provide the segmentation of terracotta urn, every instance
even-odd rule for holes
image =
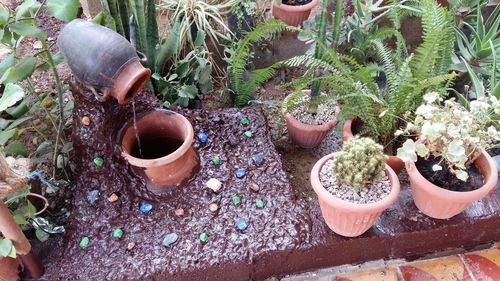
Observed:
[[[412,161],[406,162],[406,169],[408,173],[410,181],[412,194],[415,204],[421,212],[433,218],[440,219],[448,219],[458,214],[464,210],[475,201],[484,197],[495,188],[498,178],[497,168],[495,162],[486,151],[482,151],[481,155],[474,163],[484,178],[484,185],[476,190],[463,192],[453,191],[448,190],[435,185],[422,176]]]
[[[353,135],[352,127],[359,123],[359,119],[350,118],[345,121],[343,129],[343,141],[346,142],[352,138],[353,138],[354,134]],[[399,158],[397,156],[387,155],[386,156],[386,163],[393,169],[396,174],[398,174],[402,171],[405,166],[404,162]]]
[[[336,153],[332,153],[321,158],[314,166],[311,172],[311,184],[318,197],[320,208],[324,219],[329,228],[337,234],[347,237],[354,237],[362,234],[372,227],[383,211],[391,206],[398,198],[400,190],[400,185],[398,177],[392,169],[386,163],[385,172],[391,183],[392,188],[389,194],[379,201],[371,203],[363,204],[348,202],[336,197],[326,190],[324,186],[321,184],[319,175],[322,167],[327,161],[335,157]]]
[[[193,140],[194,134],[192,126],[188,120],[182,115],[172,111],[166,110],[157,110],[146,114],[138,118],[135,127],[133,122],[125,126],[120,133],[123,157],[134,167],[138,174],[144,177],[148,184],[148,189],[157,194],[165,193],[186,184],[199,170],[199,157],[195,150],[191,146]]]
[[[286,23],[286,24],[298,27],[301,26],[304,21],[308,19],[312,9],[318,4],[319,0],[314,0],[304,5],[299,5],[295,6],[283,4],[283,3],[279,4],[275,1],[273,1],[272,12],[273,17],[274,17]]]
[[[7,257],[0,257],[0,280],[13,281],[21,280],[19,278],[19,264],[18,260],[13,258]]]
[[[284,106],[282,110],[286,123],[289,137],[294,143],[303,148],[307,148],[308,149],[313,148],[320,144],[323,140],[338,123],[337,117],[339,113],[339,109],[337,106],[335,117],[331,120],[325,124],[319,125],[309,125],[301,122],[294,118],[290,113],[286,112],[286,106]],[[284,99],[284,105],[286,105],[290,97],[290,95]],[[304,94],[308,94],[311,92],[308,90],[303,90]]]
[[[149,80],[151,71],[142,65],[146,60],[142,54],[138,54],[133,46],[122,36],[110,29],[81,19],[75,19],[66,25],[62,30],[58,38],[58,45],[66,60],[73,74],[77,79],[94,92],[100,101],[105,101],[110,97],[114,97],[119,104],[123,104],[139,93]]]

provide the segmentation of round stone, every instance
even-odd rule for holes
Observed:
[[[222,187],[222,182],[215,178],[211,178],[205,183],[208,188],[215,192],[218,192]]]
[[[248,221],[246,219],[242,218],[237,221],[236,226],[238,230],[243,231],[247,229],[248,227]]]
[[[262,209],[263,209],[265,205],[263,201],[264,200],[258,199],[257,198],[256,203],[257,208]]]
[[[209,205],[209,210],[212,212],[216,212],[218,209],[219,208],[217,204],[216,203],[212,203],[210,204]]]
[[[110,195],[107,200],[111,203],[115,202],[119,199],[118,195],[117,195],[114,193]]]
[[[83,236],[79,244],[80,248],[84,249],[87,248],[90,242],[90,239],[88,237],[84,236],[84,238]]]
[[[248,125],[249,123],[249,121],[247,117],[244,117],[240,120],[240,124],[244,126]]]
[[[84,116],[82,119],[82,124],[86,126],[89,126],[91,122],[91,120],[88,116]]]
[[[97,201],[100,194],[101,193],[97,190],[93,190],[87,193],[87,202],[88,200],[89,204],[91,204],[95,203]]]
[[[251,138],[253,135],[252,131],[247,131],[243,134],[248,138]]]
[[[243,168],[239,168],[236,172],[236,177],[240,179],[244,177],[246,174],[246,170]]]
[[[96,157],[93,161],[96,166],[101,167],[104,165],[104,159],[101,157]]]
[[[178,235],[175,233],[170,233],[165,236],[162,242],[163,245],[167,247],[175,243],[178,239]]]
[[[181,216],[185,215],[184,214],[184,209],[180,208],[179,208],[175,210],[175,215],[180,217]]]
[[[259,185],[255,184],[257,183],[252,183],[250,187],[251,190],[255,192],[258,192],[260,189]]]
[[[141,202],[140,210],[141,212],[146,213],[150,212],[152,210],[153,206],[151,203],[147,202],[143,202],[142,204]]]
[[[204,233],[201,233],[199,238],[201,242],[205,242],[204,243],[208,241],[209,237],[207,233],[203,232]]]
[[[237,138],[233,137],[235,136],[230,136],[229,139],[230,145],[233,146],[233,147],[238,145],[238,141]]]
[[[239,205],[241,203],[241,199],[238,195],[234,195],[232,198],[232,203],[235,205]]]
[[[133,242],[129,242],[131,243],[128,243],[127,248],[128,250],[132,250],[136,245],[137,244]]]
[[[259,153],[260,154],[256,154],[252,156],[252,159],[255,165],[257,166],[261,166],[263,164],[264,160],[264,159],[263,155]]]
[[[198,140],[203,143],[206,143],[208,140],[208,135],[202,132],[201,131],[198,135]]]
[[[121,238],[123,235],[123,230],[120,228],[116,228],[118,229],[115,229],[113,233],[113,237],[117,238]]]
[[[221,157],[218,155],[217,155],[213,157],[212,160],[213,164],[216,165],[220,165],[221,163]]]

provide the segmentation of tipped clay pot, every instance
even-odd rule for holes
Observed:
[[[484,185],[476,190],[461,192],[448,190],[435,185],[422,176],[413,162],[406,162],[406,169],[408,173],[410,181],[412,194],[415,204],[421,212],[433,218],[440,219],[448,219],[458,214],[464,210],[475,201],[487,196],[496,186],[498,178],[497,168],[495,162],[486,151],[482,151],[482,155],[473,163],[478,169],[483,177]]]
[[[157,110],[138,117],[136,125],[140,146],[136,135],[136,131],[133,123],[126,125],[121,132],[122,156],[148,181],[148,189],[157,194],[168,192],[187,183],[199,170],[199,157],[191,145],[193,140],[194,134],[192,126],[184,116],[169,110]]]
[[[350,118],[345,121],[343,129],[343,139],[344,143],[348,141],[355,136],[353,134],[352,128],[358,124],[359,124],[359,119],[356,119]],[[386,154],[386,158],[385,162],[393,169],[396,174],[398,174],[402,171],[405,166],[404,162],[399,158],[397,156],[387,155]]]
[[[13,281],[15,281],[20,280],[19,275],[19,264],[18,260],[13,258],[7,257],[0,257],[0,280]]]
[[[314,166],[311,172],[311,184],[318,197],[321,211],[324,219],[329,228],[337,234],[347,237],[354,237],[362,234],[372,227],[383,211],[391,206],[398,198],[400,190],[400,184],[397,176],[390,166],[386,165],[385,172],[391,183],[392,188],[390,193],[379,201],[371,203],[363,204],[348,202],[336,197],[326,190],[321,183],[319,174],[323,165],[329,160],[335,157],[336,153],[332,153],[320,159]]]
[[[142,63],[146,61],[145,57],[140,58],[134,47],[122,36],[108,28],[80,19],[75,19],[66,25],[62,30],[58,38],[58,45],[61,51],[64,55],[69,67],[76,78],[85,85],[94,91],[100,101],[105,101],[111,96],[115,98],[119,104],[123,104],[138,94],[142,88],[146,85],[149,80],[151,73],[149,69],[143,67]]]

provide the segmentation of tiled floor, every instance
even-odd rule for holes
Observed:
[[[355,266],[342,266],[289,277],[282,279],[282,281],[388,281],[500,281],[500,241],[491,248],[484,250],[412,262],[407,263],[401,260],[385,261],[377,261]]]

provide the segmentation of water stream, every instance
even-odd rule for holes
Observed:
[[[137,122],[135,105],[135,101],[132,101],[133,117],[133,123],[137,144],[139,155],[142,159],[143,158],[142,147],[141,143],[137,126]]]

